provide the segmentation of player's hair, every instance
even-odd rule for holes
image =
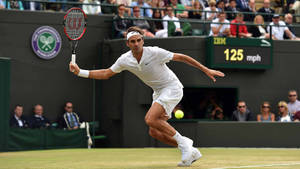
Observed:
[[[129,32],[138,32],[142,35],[144,35],[144,31],[138,27],[134,26],[133,26],[129,28],[128,28],[126,32],[127,35]]]

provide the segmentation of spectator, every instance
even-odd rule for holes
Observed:
[[[232,36],[237,37],[237,29],[238,31],[238,37],[242,38],[246,38],[251,37],[251,36],[250,32],[249,34],[247,28],[244,21],[243,20],[243,14],[241,13],[239,13],[237,14],[235,19],[231,21],[230,30]],[[235,25],[235,24],[239,24],[240,25]]]
[[[300,38],[296,37],[295,33],[296,31],[294,26],[293,28],[293,16],[289,13],[287,14],[285,14],[285,23],[287,26],[287,27],[293,35],[295,37],[294,40],[300,40]],[[285,31],[284,35],[284,39],[289,39],[288,35],[287,35]]]
[[[0,0],[0,9],[4,9],[5,8],[5,4],[4,4],[3,0]]]
[[[124,9],[128,16],[131,16],[131,8],[126,8],[126,6],[131,6],[132,0],[116,0],[116,4],[119,5],[124,5]]]
[[[201,13],[200,9],[201,11],[202,9],[201,5],[199,1],[194,1],[193,5],[192,6],[192,10],[198,10],[200,11],[189,11],[188,13],[188,17],[192,19],[201,19]]]
[[[134,20],[133,23],[133,25],[138,27],[144,31],[144,35],[147,37],[154,37],[154,34],[149,31],[150,29],[150,25],[147,20]],[[144,18],[140,16],[140,7],[136,6],[134,7],[133,8],[133,12],[134,18],[141,19],[142,19]]]
[[[101,14],[101,10],[100,1],[96,0],[84,0],[83,3],[92,4],[98,4],[96,5],[83,5],[82,7],[83,11],[87,14],[94,14],[98,15]]]
[[[300,16],[299,18],[300,14],[300,1],[298,0],[296,1],[295,1],[293,5],[291,10],[293,14],[299,15],[296,17],[296,22],[300,22]]]
[[[237,110],[234,111],[232,115],[232,120],[235,121],[252,121],[253,119],[253,114],[248,108],[247,110],[246,102],[244,101],[239,101],[237,105]]]
[[[206,20],[212,20],[216,18],[217,16],[217,12],[219,12],[218,8],[216,8],[216,2],[215,0],[211,0],[209,3],[209,7],[207,7],[205,8],[203,13],[202,16],[203,18],[201,19]],[[208,12],[205,12],[206,11]]]
[[[38,104],[36,105],[35,105],[33,110],[34,112],[34,114],[30,121],[30,127],[33,128],[46,128],[50,126],[50,122],[47,118],[43,116],[44,113],[42,105]]]
[[[297,39],[293,33],[288,29],[283,21],[280,21],[280,18],[278,14],[274,14],[273,17],[273,22],[270,23],[268,27],[268,31],[271,35],[270,30],[271,28],[272,30],[272,35],[274,35],[274,38],[278,40],[283,40],[284,38],[284,33],[286,33],[286,34],[289,38],[293,40],[293,39]]]
[[[257,121],[262,122],[274,122],[275,120],[275,116],[274,114],[270,112],[270,109],[271,107],[269,102],[263,102],[263,104],[261,106],[261,114],[258,114],[257,117]]]
[[[126,20],[124,15],[125,13],[125,6],[126,5],[122,4],[118,6],[118,14],[112,19],[114,19],[113,23],[115,34],[115,38],[123,38],[125,37],[125,33],[128,28],[132,25],[132,22],[128,20]]]
[[[272,17],[275,12],[274,10],[270,8],[270,0],[264,0],[263,7],[258,10],[259,13],[264,13],[269,15],[263,15],[264,19],[266,22],[270,22],[272,21]]]
[[[217,2],[216,6],[219,11],[225,11],[225,1],[224,0],[221,0],[217,1]]]
[[[153,0],[149,2],[149,5],[153,8],[164,8],[165,6],[165,4],[163,0]],[[161,16],[164,16],[164,11],[163,10],[159,11],[161,12]],[[152,17],[154,13],[155,12],[153,12]]]
[[[267,34],[264,24],[264,20],[262,16],[261,15],[257,15],[254,19],[254,24],[258,24],[257,25],[253,25],[249,26],[249,33],[253,34],[252,35],[252,37],[264,39],[270,38],[270,36],[268,32]]]
[[[277,121],[284,122],[291,122],[291,118],[288,114],[288,110],[287,103],[284,101],[280,101],[278,104],[279,114],[278,112],[279,116],[279,120]]]
[[[249,8],[248,0],[236,0],[237,6],[237,8],[241,9],[243,12],[244,10]]]
[[[245,14],[244,16],[244,20],[248,22],[253,22],[255,16],[257,12],[256,11],[256,4],[255,0],[249,0],[248,7],[241,10],[243,12],[247,12],[252,13],[254,14]]]
[[[175,10],[175,16],[178,18],[188,18],[188,13],[189,12],[185,11],[185,7],[181,4],[178,3],[178,0],[170,0],[170,4]],[[176,10],[176,9],[180,9],[178,10]]]
[[[225,8],[225,12],[226,11],[230,13],[227,13],[227,18],[228,20],[232,20],[235,19],[236,15],[237,12],[238,14],[239,10],[236,6],[236,0],[230,0],[229,6]]]
[[[41,3],[37,2],[35,2],[23,1],[23,4],[24,10],[28,10],[32,11],[41,10]]]
[[[298,111],[294,114],[293,119],[294,122],[299,122],[300,120],[300,111]]]
[[[151,21],[151,26],[153,29],[154,34],[155,32],[155,37],[160,37],[165,38],[163,37],[168,37],[168,33],[167,29],[164,29],[162,22],[163,21]],[[155,10],[152,16],[153,19],[162,19],[161,12],[159,10]]]
[[[216,36],[225,37],[230,36],[230,23],[226,18],[226,14],[223,12],[222,12],[218,14],[218,18],[213,20],[211,24],[211,27],[210,36]]]
[[[136,6],[150,8],[151,6],[145,2],[143,1],[145,0],[137,0],[139,1],[135,1],[131,3],[132,8],[133,7]],[[152,11],[151,9],[147,9],[141,8],[140,12],[140,16],[143,17],[152,17]]]
[[[117,14],[117,9],[115,0],[104,0],[101,7],[101,10],[103,14]],[[110,6],[110,5],[114,5],[114,6]]]
[[[79,117],[77,113],[73,112],[73,104],[70,102],[66,102],[64,109],[64,113],[65,112],[62,117],[60,121],[60,126],[64,128],[68,128],[70,130],[74,129],[78,129],[79,128],[81,123],[80,124],[80,120]]]
[[[6,9],[11,9],[24,10],[23,4],[22,1],[18,0],[13,0],[7,1],[8,0],[4,1],[4,6],[8,8]]]
[[[28,127],[28,123],[25,119],[23,115],[23,106],[21,105],[16,105],[14,110],[14,114],[11,118],[10,121],[10,125],[11,127],[22,128],[26,128]]]
[[[191,9],[193,4],[193,2],[197,2],[193,0],[180,0],[181,4],[183,5],[185,9]],[[199,0],[198,2],[200,3]]]
[[[280,9],[278,11],[277,13],[288,13],[293,6],[295,1],[296,0],[275,0],[276,5],[275,6]]]
[[[163,18],[164,22],[163,20],[163,25],[164,29],[168,31],[168,22],[173,21],[173,22],[175,26],[175,31],[173,32],[168,32],[168,35],[179,36],[183,35],[183,32],[180,26],[180,22],[178,22],[179,20],[178,18],[174,16],[173,9],[171,6],[167,6],[166,9],[166,14]]]
[[[290,90],[288,93],[288,97],[289,101],[287,107],[288,105],[288,108],[289,116],[292,117],[294,116],[296,112],[300,111],[300,101],[298,100],[297,99],[297,91],[295,90]]]
[[[199,0],[199,1],[201,5],[202,9],[204,9],[209,6],[209,4],[207,0]]]

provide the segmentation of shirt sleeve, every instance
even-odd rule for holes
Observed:
[[[171,60],[173,59],[174,53],[158,47],[155,47],[154,51],[155,49],[156,51],[156,56],[160,61],[160,63],[167,63]]]
[[[118,73],[122,72],[125,68],[124,69],[124,64],[122,62],[121,56],[110,68],[114,73]]]

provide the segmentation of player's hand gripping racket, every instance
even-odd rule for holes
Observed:
[[[71,62],[72,64],[76,64],[76,49],[78,44],[78,40],[80,40],[83,36],[86,30],[86,23],[87,17],[83,10],[80,8],[72,8],[68,10],[66,15],[64,17],[64,31],[67,37],[69,38],[72,50],[72,55]]]

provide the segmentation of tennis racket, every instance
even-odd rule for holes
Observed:
[[[76,50],[78,43],[78,42],[83,36],[86,30],[87,17],[83,10],[80,8],[72,8],[68,10],[66,15],[64,17],[64,31],[66,35],[70,41],[70,43],[72,50],[71,64],[76,64]]]

